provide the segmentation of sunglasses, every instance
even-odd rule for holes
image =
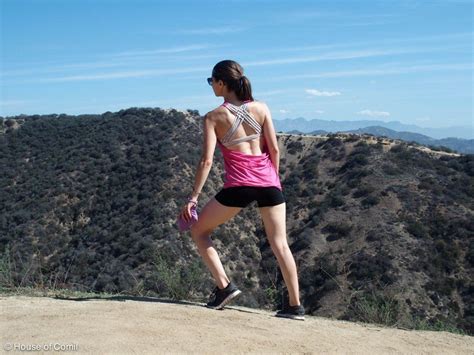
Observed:
[[[210,77],[206,79],[208,80],[207,81],[210,86],[212,86],[213,79],[214,78]]]

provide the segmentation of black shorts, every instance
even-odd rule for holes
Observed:
[[[286,202],[282,192],[279,188],[273,186],[269,187],[241,186],[237,186],[235,187],[224,188],[215,195],[215,199],[223,205],[231,207],[245,207],[250,203],[256,200],[258,207],[274,206]]]

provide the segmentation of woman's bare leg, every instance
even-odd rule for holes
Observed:
[[[210,236],[212,232],[216,227],[234,217],[243,208],[237,207],[231,207],[225,206],[220,203],[213,197],[203,208],[200,212],[198,221],[191,228],[191,236],[197,247],[200,254],[215,280],[218,287],[222,289],[228,285],[230,281],[226,274],[220,259],[211,239]]]
[[[299,285],[296,264],[288,244],[286,232],[286,202],[275,206],[265,207],[260,207],[259,209],[264,225],[266,234],[273,252],[276,257],[289,293],[289,302],[290,306],[299,305]]]

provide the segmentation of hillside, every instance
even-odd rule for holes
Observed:
[[[205,300],[214,284],[188,234],[179,234],[174,220],[192,187],[195,168],[200,157],[202,136],[201,119],[197,111],[182,112],[155,108],[131,108],[113,113],[75,116],[59,115],[14,117],[2,122],[4,128],[0,138],[0,163],[4,168],[0,177],[0,287],[7,289],[23,285],[100,292],[121,292],[129,295],[171,297],[178,299]],[[420,324],[474,334],[473,266],[474,262],[474,156],[436,151],[395,140],[355,134],[308,136],[278,134],[281,151],[280,175],[287,204],[287,227],[290,246],[297,262],[301,286],[301,298],[308,314],[345,320],[362,321],[417,329]],[[229,276],[244,292],[237,303],[241,306],[271,310],[280,307],[287,297],[281,277],[254,203],[213,233],[214,242]],[[221,153],[216,148],[215,161],[201,197],[198,209],[222,187],[223,166]]]
[[[221,311],[210,310],[197,303],[185,302],[172,302],[151,298],[116,296],[103,299],[93,297],[67,298],[31,297],[17,296],[13,297],[0,297],[1,307],[2,346],[27,346],[48,344],[79,353],[114,354],[183,353],[202,354],[258,353],[353,354],[471,354],[474,346],[474,338],[466,335],[460,335],[443,332],[419,331],[385,328],[370,324],[360,324],[309,316],[304,322],[277,318],[271,312],[242,307],[230,306]]]

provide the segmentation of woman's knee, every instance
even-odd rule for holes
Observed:
[[[286,253],[290,250],[289,247],[288,243],[286,239],[287,238],[279,238],[276,240],[272,240],[270,243],[270,245],[274,254],[282,255]]]
[[[192,225],[190,229],[190,233],[193,240],[197,241],[203,239],[208,238],[212,232],[212,230],[203,230],[205,229],[201,229],[197,222],[196,224]]]

